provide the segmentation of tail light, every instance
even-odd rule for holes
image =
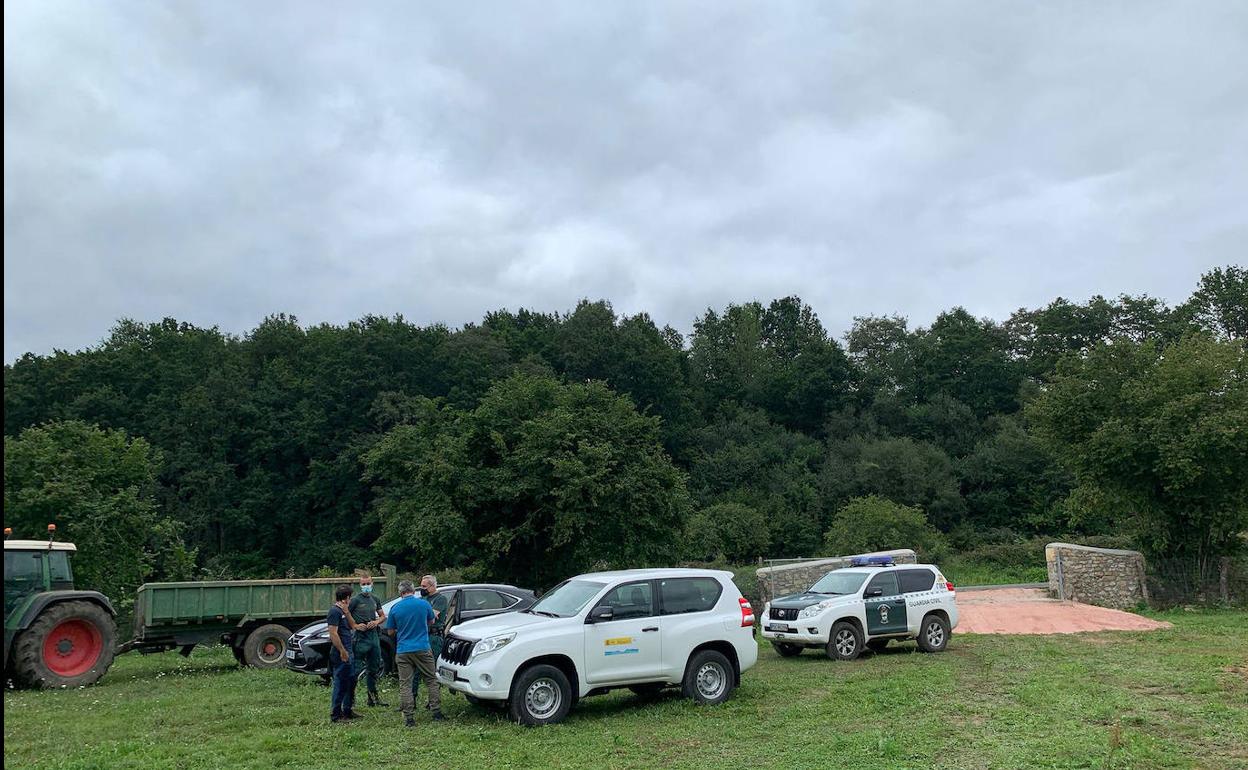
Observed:
[[[741,627],[752,627],[754,624],[754,615],[752,607],[749,601],[742,596],[739,601],[741,612]]]
[[[949,592],[954,592],[955,590],[954,584],[951,582],[946,582],[946,590]]]

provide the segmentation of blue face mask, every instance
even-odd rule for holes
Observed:
[[[361,592],[367,594],[373,592],[373,587],[370,583],[369,585],[365,585],[361,586]]]

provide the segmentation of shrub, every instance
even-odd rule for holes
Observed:
[[[924,560],[936,560],[942,557],[947,549],[943,536],[929,524],[926,516],[920,508],[901,505],[876,496],[853,498],[836,513],[825,537],[824,551],[832,556],[901,548],[913,548]]]

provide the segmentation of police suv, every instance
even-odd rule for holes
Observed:
[[[469,697],[470,702],[505,704],[512,718],[526,726],[560,722],[579,699],[625,686],[640,695],[650,695],[669,687],[680,687],[684,695],[702,704],[717,704],[727,699],[757,658],[753,609],[734,584],[731,572],[693,569],[646,569],[586,574],[562,582],[526,610],[460,624],[447,637],[436,667],[440,683]]]
[[[806,648],[823,648],[829,657],[838,660],[852,660],[858,657],[864,646],[876,651],[881,650],[892,640],[915,639],[924,652],[940,652],[947,646],[951,631],[959,623],[954,586],[934,565],[895,565],[890,557],[866,557],[851,562],[852,566],[830,572],[804,592],[778,598],[765,605],[762,634],[783,657],[797,656]]]

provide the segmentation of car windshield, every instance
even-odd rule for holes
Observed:
[[[526,612],[557,617],[570,617],[577,614],[589,601],[601,591],[605,583],[583,580],[569,580],[557,586],[541,598]]]
[[[810,591],[816,593],[841,595],[855,593],[862,585],[868,576],[866,572],[846,571],[839,570],[828,573],[811,587]]]

